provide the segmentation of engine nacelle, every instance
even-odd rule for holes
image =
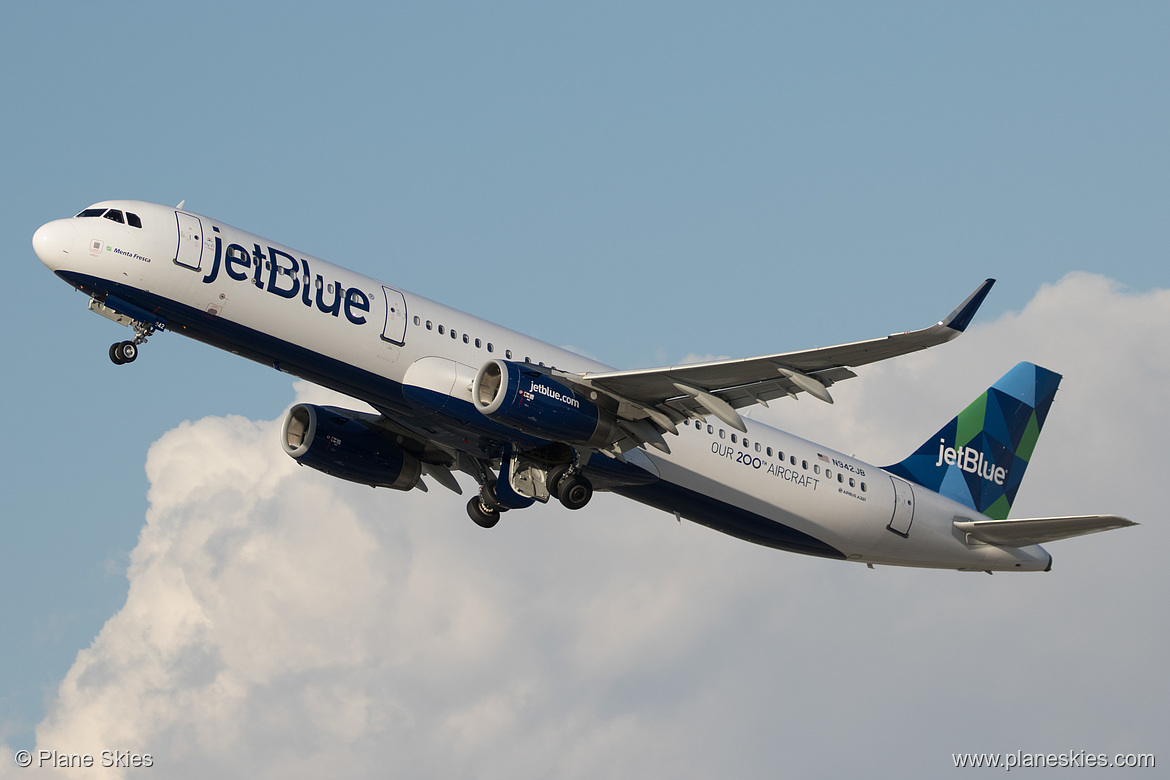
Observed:
[[[333,407],[298,404],[290,409],[284,420],[281,433],[281,443],[285,452],[300,463],[335,477],[370,486],[409,490],[418,484],[421,473],[421,462],[380,431],[369,426],[358,417],[359,413]]]
[[[548,375],[522,364],[496,359],[485,363],[476,374],[472,387],[472,396],[476,408],[488,418],[529,434],[556,441],[597,446],[609,443],[615,432],[616,420],[612,414]]]

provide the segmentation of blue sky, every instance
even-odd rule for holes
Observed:
[[[676,362],[689,355],[747,355],[864,338],[932,323],[988,276],[1000,280],[979,318],[989,323],[1014,314],[1072,270],[1102,275],[1156,313],[1167,286],[1170,110],[1166,5],[1153,3],[807,4],[746,3],[426,4],[193,3],[187,4],[41,2],[9,8],[0,38],[5,121],[0,127],[5,169],[0,235],[8,262],[6,437],[0,650],[0,743],[28,747],[77,657],[128,599],[127,569],[147,513],[146,451],[184,421],[227,415],[273,421],[295,397],[290,378],[170,334],[155,336],[132,367],[110,365],[105,349],[124,332],[85,311],[84,300],[45,271],[28,244],[35,227],[109,197],[188,203],[187,207],[624,368]],[[966,377],[954,403],[966,402],[1003,371],[958,371],[944,359],[937,369]],[[841,437],[875,426],[861,417],[852,429],[806,414],[806,401],[785,412],[796,426],[814,419]],[[1094,367],[1124,384],[1137,368],[1113,361],[1107,344]],[[893,450],[913,448],[941,422],[932,417]],[[1098,466],[1101,482],[1124,485],[1121,467]],[[1061,286],[1092,320],[1094,299]],[[841,599],[868,581],[841,573]],[[657,514],[641,509],[631,516],[660,532]],[[1121,562],[1096,561],[1112,577],[1126,572]],[[771,552],[775,567],[808,566]],[[939,582],[908,571],[898,583]],[[1059,511],[1037,495],[1035,513]]]

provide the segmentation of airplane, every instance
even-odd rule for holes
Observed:
[[[1015,366],[902,462],[880,467],[741,415],[739,409],[803,394],[832,404],[831,385],[857,376],[851,369],[949,342],[965,330],[995,282],[988,278],[943,320],[926,328],[832,347],[647,369],[616,369],[185,209],[138,201],[110,199],[41,226],[31,239],[35,253],[54,274],[88,297],[88,309],[133,330],[134,336],[109,347],[114,364],[132,364],[149,336],[166,331],[180,333],[366,402],[376,413],[300,403],[286,411],[279,444],[297,462],[346,481],[398,490],[427,489],[429,481],[462,495],[456,471],[470,476],[479,487],[466,506],[477,525],[492,528],[504,513],[555,499],[571,511],[586,507],[595,490],[609,491],[749,542],[797,553],[868,564],[980,571],[1050,571],[1053,559],[1042,543],[1137,524],[1114,514],[1009,519],[1009,514],[1062,376],[1028,362]]]

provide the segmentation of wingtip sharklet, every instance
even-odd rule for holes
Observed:
[[[996,281],[992,278],[988,278],[944,320],[939,324],[959,332],[963,332],[971,321]]]

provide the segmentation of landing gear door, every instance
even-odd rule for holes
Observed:
[[[381,336],[383,340],[402,347],[405,342],[405,335],[407,324],[407,315],[406,304],[403,294],[399,291],[387,286],[383,286],[386,308],[386,315],[384,328]]]
[[[178,242],[174,263],[196,271],[200,270],[203,247],[203,233],[200,219],[193,215],[176,211],[178,231]]]
[[[914,495],[912,486],[907,482],[896,477],[890,477],[893,483],[895,496],[893,513],[887,529],[904,537],[908,537],[908,533],[914,517]]]

